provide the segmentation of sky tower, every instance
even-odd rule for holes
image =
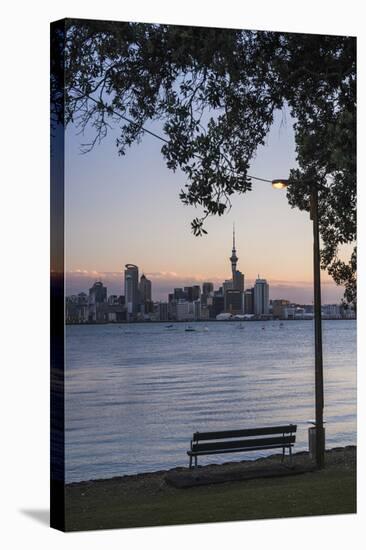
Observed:
[[[232,253],[230,258],[232,269],[233,282],[235,279],[235,274],[236,276],[238,258],[236,254],[235,241],[235,224],[233,224],[233,244]]]
[[[230,259],[232,271],[232,289],[243,292],[244,290],[244,275],[237,269],[238,257],[236,253],[235,234],[235,224],[233,224],[233,242],[232,253]]]

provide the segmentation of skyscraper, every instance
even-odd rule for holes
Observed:
[[[222,285],[223,292],[224,296],[227,290],[232,290],[233,288],[233,283],[232,279],[227,279],[229,280],[225,280],[222,284]]]
[[[107,300],[107,288],[99,281],[94,283],[92,287],[89,290],[89,299],[88,318],[89,322],[100,322],[104,321],[104,316],[103,305]]]
[[[139,305],[140,301],[139,299],[138,276],[138,267],[133,264],[126,264],[125,269],[124,275],[125,295],[125,300],[127,312],[127,320],[133,320],[136,316],[139,310]]]
[[[152,294],[152,285],[150,280],[146,278],[144,274],[141,275],[139,286],[139,298],[141,309],[141,313],[145,314],[149,313],[153,311]]]
[[[186,295],[184,290],[181,288],[174,288],[174,300],[177,300],[186,299]]]
[[[227,291],[225,294],[225,312],[230,313],[233,315],[242,314],[244,311],[244,293],[241,291],[232,289]]]
[[[224,300],[224,296],[220,295],[217,295],[212,297],[212,306],[210,309],[210,317],[214,319],[216,318],[216,316],[224,312],[225,307]]]
[[[102,303],[106,302],[107,298],[107,289],[103,284],[103,283],[99,281],[94,283],[92,287],[89,290],[89,294],[90,302],[93,303]]]
[[[266,280],[259,278],[259,274],[256,280],[254,288],[254,313],[257,315],[264,315],[269,313],[269,286]]]
[[[244,274],[242,273],[238,270],[236,270],[234,275],[233,282],[233,288],[234,290],[238,290],[242,292],[244,292]]]
[[[201,289],[199,285],[194,285],[192,288],[192,301],[194,302],[200,299],[201,293]]]
[[[206,297],[212,293],[213,293],[214,286],[212,282],[204,282],[202,286],[202,294]]]
[[[245,314],[253,314],[254,312],[254,288],[249,288],[245,290],[244,295],[244,310]]]
[[[151,280],[147,279],[145,275],[143,274],[142,274],[139,285],[140,299],[141,303],[150,302],[152,299],[152,287]]]
[[[213,283],[209,282],[204,282],[202,286],[201,303],[202,305],[206,305],[207,303],[207,299],[211,296],[213,295],[213,291],[214,287]]]

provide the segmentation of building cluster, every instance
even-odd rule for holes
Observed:
[[[292,303],[287,300],[282,299],[278,300],[270,300],[270,311],[272,319],[291,320],[309,320],[313,319],[314,313],[313,305],[301,305]],[[326,304],[322,306],[322,319],[355,319],[356,315],[354,309],[351,307],[346,307],[341,304]]]
[[[179,321],[240,320],[277,319],[292,320],[313,318],[313,306],[292,304],[287,300],[269,300],[269,286],[266,280],[258,276],[253,287],[245,289],[245,277],[237,268],[238,259],[236,251],[234,229],[232,253],[230,257],[231,267],[231,278],[223,282],[219,289],[215,290],[212,282],[204,282],[202,286],[196,285],[173,289],[166,302],[162,301],[157,302],[152,300],[152,283],[143,273],[140,278],[138,266],[131,264],[126,264],[124,272],[124,295],[107,295],[107,288],[99,281],[94,283],[88,294],[82,293],[66,297],[66,323],[96,323],[150,321]],[[354,318],[354,311],[335,304],[323,306],[322,316],[329,319]]]

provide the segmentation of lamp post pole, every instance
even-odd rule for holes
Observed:
[[[316,447],[315,452],[317,465],[320,469],[324,467],[325,441],[324,425],[323,418],[324,400],[323,377],[322,329],[321,308],[321,290],[320,267],[319,225],[318,198],[318,190],[316,184],[311,185],[311,195],[310,212],[313,223],[313,266],[314,288],[314,317],[315,339],[315,418],[316,440]]]
[[[310,187],[310,217],[313,222],[313,275],[314,297],[314,316],[315,338],[315,437],[315,456],[318,469],[324,468],[325,448],[325,434],[323,417],[324,401],[323,376],[322,330],[321,307],[321,290],[320,267],[319,225],[318,196],[318,188],[315,182]],[[286,179],[276,179],[271,182],[274,189],[283,189],[287,187],[290,182]]]

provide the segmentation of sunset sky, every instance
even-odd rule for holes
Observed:
[[[123,271],[125,263],[135,263],[153,282],[153,300],[165,300],[172,288],[212,281],[216,288],[231,275],[229,258],[232,244],[232,226],[235,221],[238,267],[245,275],[245,287],[250,286],[258,274],[270,283],[270,298],[284,298],[301,303],[312,303],[312,227],[309,215],[290,208],[284,191],[273,190],[270,184],[253,181],[253,191],[233,198],[231,211],[222,217],[211,217],[206,224],[208,236],[194,237],[190,229],[190,221],[200,214],[199,210],[183,205],[179,199],[179,192],[186,182],[184,174],[178,171],[174,173],[167,168],[160,152],[161,142],[146,134],[142,142],[129,149],[124,157],[118,157],[115,141],[118,131],[112,132],[102,143],[86,154],[80,154],[80,144],[90,142],[90,135],[79,136],[75,127],[70,126],[66,133],[65,200],[66,240],[66,282],[68,294],[85,291],[97,280],[102,280],[108,288],[108,294],[123,294]],[[292,121],[286,110],[277,113],[265,146],[261,147],[251,165],[250,174],[267,179],[287,177],[290,169],[296,165]],[[322,278],[322,303],[332,303],[340,300],[344,292],[323,271]],[[159,125],[146,124],[160,134]]]

